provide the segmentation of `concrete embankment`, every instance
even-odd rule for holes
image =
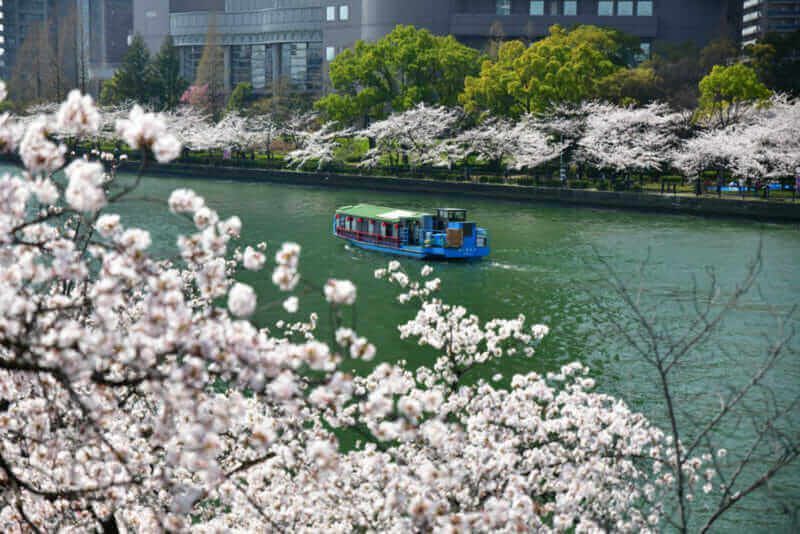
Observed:
[[[194,179],[217,179],[252,182],[269,182],[299,185],[387,191],[432,193],[520,201],[555,202],[565,204],[704,216],[740,217],[777,222],[800,222],[800,201],[766,201],[754,199],[725,199],[702,196],[647,193],[595,191],[546,187],[472,183],[468,182],[448,182],[436,180],[382,177],[342,174],[323,172],[300,172],[283,170],[177,164],[162,165],[153,163],[148,166],[146,173],[156,175],[190,177]],[[127,172],[137,172],[139,164],[132,161],[123,164],[122,169]]]

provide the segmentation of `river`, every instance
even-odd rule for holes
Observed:
[[[546,323],[552,330],[532,358],[512,357],[480,370],[470,379],[530,371],[545,372],[577,359],[591,367],[600,391],[621,397],[665,429],[667,420],[655,373],[621,340],[597,306],[597,301],[615,310],[623,307],[619,298],[608,288],[605,262],[622,277],[638,284],[636,275],[643,260],[650,257],[642,286],[644,303],[659,302],[656,317],[677,328],[689,321],[693,302],[705,303],[706,296],[692,287],[709,288],[708,270],[714,268],[723,297],[734,291],[761,243],[764,261],[755,291],[750,292],[723,322],[719,331],[691,362],[678,370],[675,389],[678,408],[702,420],[719,407],[719,396],[750,374],[777,332],[776,314],[786,313],[800,297],[800,226],[761,223],[745,220],[694,217],[456,197],[315,188],[283,185],[145,177],[140,189],[141,196],[166,199],[172,189],[190,186],[224,217],[236,214],[244,220],[241,243],[250,245],[264,239],[273,253],[284,240],[300,243],[302,276],[321,285],[330,277],[351,279],[358,286],[357,329],[378,346],[377,361],[408,360],[411,365],[433,362],[434,352],[418,347],[413,340],[399,341],[396,325],[413,317],[413,307],[394,302],[395,289],[372,276],[375,269],[386,266],[389,256],[354,248],[331,236],[330,223],[335,207],[363,202],[421,210],[447,206],[467,208],[468,217],[491,231],[491,255],[485,260],[468,263],[435,263],[435,275],[442,278],[441,299],[463,305],[484,319],[525,314],[531,323]],[[715,531],[789,532],[800,501],[800,470],[795,466],[716,525]],[[144,227],[153,233],[155,254],[172,255],[177,234],[191,231],[190,223],[147,201],[123,203],[118,211],[127,225]],[[767,382],[779,403],[797,394],[800,383],[800,361],[797,357],[798,340],[792,341],[793,354],[782,360]],[[727,426],[717,445],[738,451],[752,431],[747,417],[737,427]],[[280,299],[267,271],[241,275],[241,279],[255,286],[263,302]],[[300,312],[319,311],[323,335],[329,325],[328,314],[321,296],[302,297]],[[254,320],[263,327],[286,316],[278,306],[259,313]],[[424,263],[416,260],[401,260],[406,271],[417,274]],[[797,328],[800,324],[796,317],[785,326]],[[709,504],[698,495],[698,507]]]

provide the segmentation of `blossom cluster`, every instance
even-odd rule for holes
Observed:
[[[235,279],[240,268],[256,272],[266,267],[265,243],[235,248],[243,223],[237,216],[223,218],[191,189],[177,189],[165,202],[166,210],[193,223],[191,234],[177,236],[175,262],[153,257],[149,232],[129,226],[112,209],[131,192],[109,168],[117,158],[99,153],[66,164],[66,150],[56,131],[87,137],[97,129],[92,100],[72,92],[61,110],[28,123],[19,147],[27,172],[0,177],[0,479],[3,483],[0,528],[3,532],[92,532],[111,527],[128,532],[470,532],[653,531],[659,527],[664,498],[679,471],[706,490],[714,472],[703,470],[711,458],[692,458],[679,464],[676,445],[620,400],[596,392],[587,368],[573,363],[546,377],[535,373],[505,377],[507,388],[462,379],[476,367],[516,354],[530,356],[549,329],[543,325],[528,325],[524,316],[483,321],[463,308],[435,298],[441,280],[415,281],[396,260],[375,273],[403,290],[398,300],[416,305],[416,316],[399,327],[399,335],[432,349],[431,365],[412,369],[387,348],[385,360],[360,377],[345,370],[344,360],[372,361],[379,350],[350,325],[336,323],[329,345],[317,337],[317,314],[292,322],[278,321],[273,332],[248,320],[259,309],[255,289]],[[279,291],[318,291],[335,311],[358,304],[356,287],[351,281],[333,278],[319,288],[300,278],[300,245],[286,242],[277,249],[272,279]],[[118,135],[163,161],[181,152],[164,118],[137,108],[116,123]],[[356,446],[344,451],[333,429],[344,429],[360,438]],[[300,297],[294,294],[282,301],[287,313],[298,312]],[[434,270],[424,265],[419,275],[426,280]]]
[[[487,116],[467,129],[460,110],[422,105],[375,122],[360,130],[326,122],[321,128],[315,114],[297,114],[285,120],[269,114],[247,117],[232,112],[216,123],[195,107],[185,106],[167,115],[150,113],[140,107],[97,109],[89,98],[74,90],[60,107],[40,106],[40,111],[52,111],[54,119],[47,124],[47,131],[30,127],[41,115],[13,118],[8,114],[0,115],[0,150],[15,150],[29,131],[22,156],[29,171],[38,172],[62,166],[65,153],[59,153],[59,145],[43,143],[45,139],[93,136],[134,148],[147,147],[159,162],[169,161],[180,155],[182,146],[189,150],[223,154],[228,150],[241,154],[271,150],[272,141],[284,135],[297,147],[286,156],[290,166],[301,167],[314,163],[319,170],[339,157],[344,139],[372,139],[371,148],[358,159],[359,166],[434,165],[448,168],[474,160],[490,163],[521,172],[529,172],[558,160],[581,169],[617,172],[663,172],[674,168],[692,180],[705,170],[729,169],[736,177],[770,179],[794,174],[800,157],[800,140],[792,133],[800,117],[800,102],[776,94],[765,104],[741,106],[735,120],[723,125],[705,121],[658,103],[642,107],[623,107],[591,101],[574,106],[558,106],[543,114],[526,114],[516,121]]]
[[[396,113],[359,131],[335,131],[335,125],[327,124],[319,131],[305,135],[310,142],[289,155],[299,166],[314,160],[320,166],[332,160],[342,138],[365,138],[374,141],[358,165],[365,167],[406,164],[413,166],[426,164],[451,168],[456,164],[467,164],[471,159],[502,165],[511,170],[530,171],[559,159],[568,165],[617,172],[659,172],[672,168],[679,169],[691,180],[704,170],[724,168],[741,177],[774,178],[793,174],[800,158],[800,143],[791,131],[800,119],[800,102],[776,94],[767,105],[744,106],[738,120],[724,126],[695,122],[685,113],[675,112],[659,102],[638,108],[591,102],[572,107],[559,106],[545,114],[527,114],[515,122],[488,116],[471,128],[459,129],[460,110],[420,105],[407,111]]]

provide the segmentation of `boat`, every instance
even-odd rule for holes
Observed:
[[[488,231],[467,220],[466,210],[457,208],[437,208],[434,213],[427,213],[366,204],[339,207],[335,212],[332,229],[334,236],[345,240],[354,245],[365,249],[417,258],[436,259],[465,259],[486,257],[490,252]]]

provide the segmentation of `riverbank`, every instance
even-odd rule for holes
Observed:
[[[397,192],[415,192],[457,195],[491,199],[502,199],[520,201],[555,202],[560,204],[624,209],[650,212],[687,214],[699,216],[736,217],[765,221],[793,223],[800,223],[800,202],[784,201],[768,201],[752,198],[713,198],[688,194],[598,191],[552,187],[464,182],[445,182],[437,180],[367,176],[322,172],[306,172],[270,169],[247,169],[234,167],[175,164],[166,165],[150,164],[147,169],[149,173],[158,175],[254,182],[267,182],[300,185]],[[132,172],[138,171],[138,163],[132,161],[123,163],[121,170]]]

